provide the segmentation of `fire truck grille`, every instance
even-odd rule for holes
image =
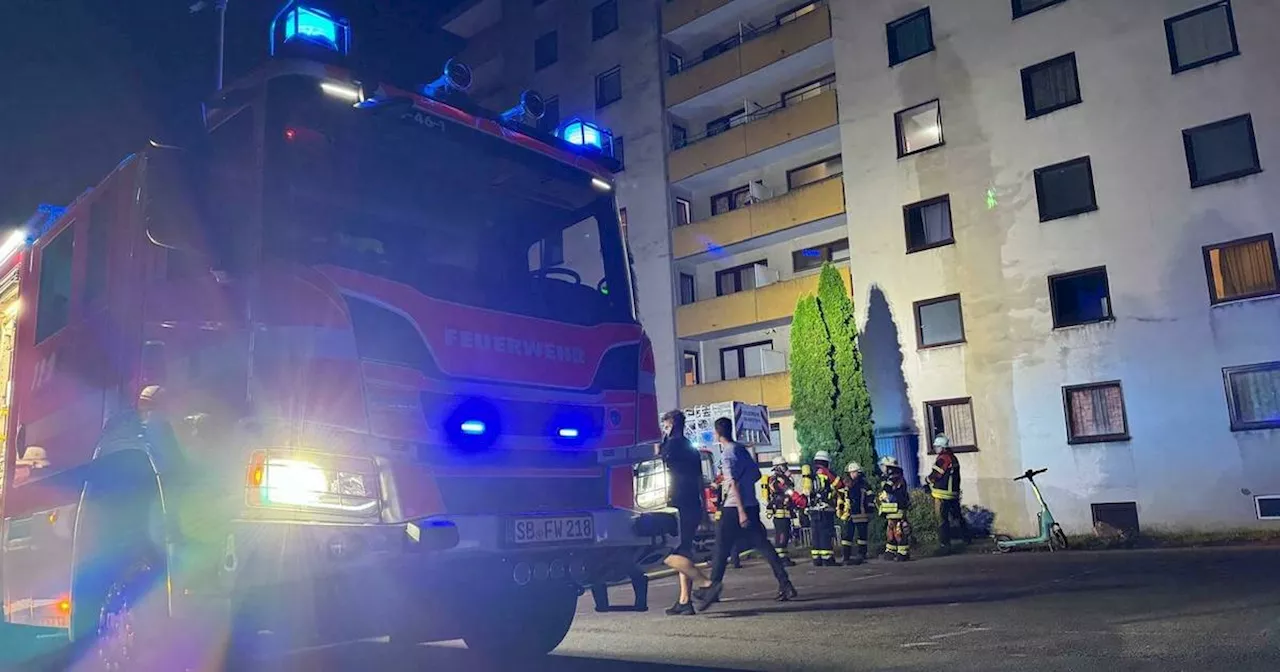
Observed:
[[[446,510],[453,514],[469,514],[492,513],[502,514],[570,512],[604,508],[609,505],[608,480],[602,473],[596,477],[528,476],[493,477],[463,477],[451,476],[436,480]]]

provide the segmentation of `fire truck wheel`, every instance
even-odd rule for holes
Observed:
[[[469,649],[487,657],[524,662],[528,657],[546,655],[556,648],[568,633],[574,619],[578,596],[577,591],[567,584],[563,589],[553,588],[532,592],[520,590],[512,591],[500,602],[489,604],[486,612],[468,620],[463,638]]]

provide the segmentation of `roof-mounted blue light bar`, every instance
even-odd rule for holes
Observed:
[[[560,138],[573,145],[584,148],[590,148],[608,156],[613,157],[613,138],[610,132],[592,123],[575,118],[562,126],[558,134]]]
[[[350,42],[350,31],[348,22],[325,11],[301,4],[295,1],[285,5],[276,16],[272,23],[271,54],[275,55],[277,48],[292,43],[305,43],[344,55],[349,52]]]

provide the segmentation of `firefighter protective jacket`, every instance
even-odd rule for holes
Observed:
[[[961,478],[958,460],[952,451],[948,450],[940,453],[937,458],[928,479],[932,496],[937,499],[944,500],[959,499]]]
[[[841,478],[840,498],[837,509],[837,515],[839,519],[855,522],[868,522],[876,507],[876,498],[864,476],[860,475],[854,480],[847,476]]]

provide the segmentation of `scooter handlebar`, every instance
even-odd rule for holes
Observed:
[[[1046,469],[1032,470],[1028,470],[1022,475],[1013,479],[1014,481],[1021,480],[1031,480],[1034,476],[1039,475],[1048,471],[1046,467]]]

